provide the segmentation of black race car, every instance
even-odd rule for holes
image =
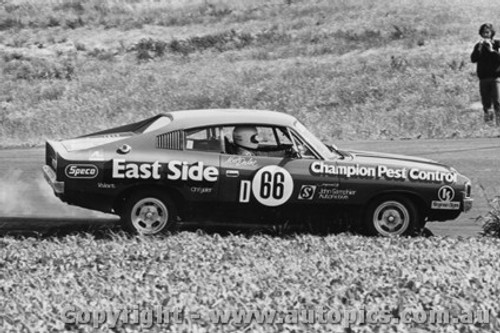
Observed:
[[[338,214],[349,214],[358,228],[383,236],[412,234],[422,229],[426,222],[454,219],[472,206],[470,181],[451,167],[426,159],[397,155],[341,150],[333,146],[324,144],[291,115],[271,111],[219,109],[167,112],[140,122],[71,139],[46,142],[46,163],[43,167],[44,176],[59,199],[70,204],[104,212],[118,214],[125,228],[141,234],[155,234],[163,231],[180,221],[214,221],[230,223],[262,223],[290,221],[296,223],[318,222],[324,226],[336,223]]]

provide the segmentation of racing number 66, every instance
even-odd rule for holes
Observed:
[[[270,165],[271,166],[266,166],[257,171],[252,181],[252,192],[254,196],[261,204],[272,207],[281,205],[289,199],[292,194],[294,185],[292,177],[286,169],[278,166]]]
[[[269,171],[264,171],[261,176],[261,180],[260,197],[264,199],[268,199],[271,197],[276,200],[278,200],[282,198],[284,194],[284,189],[285,175],[281,172],[275,172],[274,174]]]

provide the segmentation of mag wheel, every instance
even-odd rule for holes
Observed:
[[[168,229],[172,225],[175,218],[175,209],[173,203],[167,195],[156,192],[150,193],[139,193],[131,196],[126,202],[123,210],[121,216],[123,227],[130,232],[147,235],[152,235],[160,233]]]
[[[414,204],[408,199],[404,197],[384,197],[371,203],[367,211],[366,220],[367,225],[371,234],[383,236],[387,237],[392,236],[411,235],[413,234],[418,223],[418,213]]]

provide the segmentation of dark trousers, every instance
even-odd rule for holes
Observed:
[[[491,108],[493,106],[496,115],[500,113],[500,78],[490,78],[486,79],[480,79],[480,94],[484,112],[487,113]]]

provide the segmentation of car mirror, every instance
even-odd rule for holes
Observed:
[[[334,144],[327,144],[326,146],[328,147],[330,151],[335,152],[339,151],[338,150],[338,147]]]

